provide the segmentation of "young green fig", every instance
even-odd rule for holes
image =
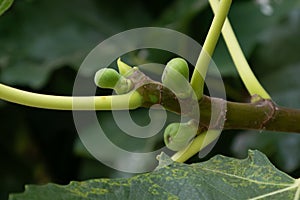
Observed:
[[[133,86],[131,80],[127,79],[122,76],[116,71],[114,69],[108,68],[103,68],[96,72],[94,79],[95,84],[99,87],[104,88],[114,89],[117,94],[123,94],[128,92],[131,90]]]
[[[173,123],[167,126],[164,132],[164,141],[167,147],[172,150],[175,151],[179,151],[183,149],[188,146],[188,145],[191,141],[197,134],[198,127],[194,120],[191,120],[185,123]]]
[[[168,62],[163,72],[162,77],[162,81],[163,85],[164,85],[170,89],[180,98],[186,98],[190,96],[191,92],[191,88],[188,79],[189,81],[189,70],[187,62],[184,59],[180,58],[174,58]]]

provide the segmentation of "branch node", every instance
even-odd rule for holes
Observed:
[[[270,121],[274,118],[275,114],[278,109],[272,100],[264,100],[260,101],[261,106],[267,106],[268,109],[265,110],[264,113],[266,116],[265,120],[262,121],[260,128],[261,130],[265,130],[266,128],[266,127]]]

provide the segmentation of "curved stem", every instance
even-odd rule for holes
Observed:
[[[133,109],[137,108],[141,106],[143,102],[143,97],[139,93],[135,91],[127,94],[122,95],[106,96],[95,96],[79,97],[75,97],[47,95],[29,92],[21,90],[2,84],[0,84],[0,99],[19,104],[34,107],[47,109],[64,110],[114,110]]]
[[[191,85],[196,95],[198,100],[199,100],[203,97],[203,93],[205,81],[205,78],[211,58],[215,48],[223,26],[225,20],[229,11],[232,1],[230,0],[222,0],[219,5],[218,12],[216,13],[207,36],[204,44],[197,61],[191,80]],[[215,134],[216,131],[210,130],[196,137],[187,148],[182,151],[177,152],[172,158],[174,160],[180,162],[184,162],[209,144],[219,136],[220,132],[219,130],[217,134]],[[205,138],[207,134],[209,139]]]
[[[261,85],[253,73],[245,57],[236,37],[229,21],[227,17],[222,28],[222,33],[226,44],[230,53],[231,56],[240,76],[248,91],[252,96],[256,94],[258,95],[264,99],[272,99],[269,95]],[[217,11],[218,7],[222,2],[219,5],[219,0],[209,0],[210,3],[214,13],[218,14]]]
[[[219,6],[218,12],[216,14],[212,22],[210,29],[208,33],[202,49],[198,58],[191,80],[191,85],[194,90],[197,97],[199,100],[203,96],[204,82],[210,61],[222,29],[223,24],[229,11],[232,0],[222,0]]]
[[[179,162],[184,162],[206,147],[218,137],[219,137],[221,131],[219,130],[209,130],[205,132],[204,132],[199,135],[192,141],[188,147],[183,150],[177,152],[172,156],[172,160]]]

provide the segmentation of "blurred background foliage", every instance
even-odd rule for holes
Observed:
[[[110,36],[132,28],[152,26],[165,27],[183,32],[202,44],[204,40],[213,16],[210,8],[206,0],[141,1],[135,0],[120,1],[84,0],[51,0],[16,0],[10,10],[0,17],[0,82],[33,92],[60,95],[71,95],[76,72],[84,58],[96,45]],[[85,149],[78,138],[71,112],[46,110],[31,108],[0,101],[0,117],[1,121],[0,138],[0,199],[6,199],[9,193],[22,192],[25,184],[41,184],[51,182],[66,184],[72,180],[82,180],[101,177],[127,177],[133,174],[116,171],[95,160]],[[278,104],[287,107],[300,108],[300,55],[300,5],[299,0],[270,0],[268,4],[258,3],[265,1],[245,0],[235,0],[229,17],[243,49],[256,75]],[[300,177],[300,135],[260,131],[236,131],[224,131],[213,151],[203,159],[208,159],[212,156],[218,154],[241,158],[245,157],[249,148],[263,151],[278,168],[295,177]],[[223,77],[228,99],[233,101],[248,102],[249,96],[241,82],[225,47],[222,38],[218,44],[214,59]],[[138,151],[146,151],[159,148],[163,145],[161,136],[147,140],[129,140],[124,137],[114,122],[110,112],[103,112],[100,121],[109,132],[113,141],[126,149]],[[123,56],[132,65],[153,61],[164,63],[173,55],[142,50]],[[137,123],[143,125],[149,123],[148,110],[139,109],[131,113]],[[108,90],[99,90],[98,94],[110,94]],[[189,162],[200,161],[196,155]],[[169,120],[176,121],[176,116],[170,115]]]

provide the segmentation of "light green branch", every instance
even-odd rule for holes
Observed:
[[[231,0],[222,0],[219,7],[218,11],[215,16],[212,22],[210,29],[208,33],[202,49],[198,58],[191,80],[191,85],[194,90],[197,97],[199,100],[203,96],[204,82],[210,61],[219,37],[222,29],[223,24],[229,11],[231,3]]]
[[[196,64],[191,81],[191,85],[199,101],[203,96],[204,84],[204,80],[207,72],[210,61],[222,29],[225,20],[229,11],[232,1],[230,0],[222,0],[216,13],[207,36],[204,44],[197,61]],[[189,146],[173,155],[172,159],[179,162],[184,162],[191,157],[204,148],[217,138],[220,134],[220,131],[212,130],[208,130],[207,132],[203,133],[198,136],[191,142]]]
[[[202,133],[195,138],[189,145],[189,146],[182,150],[177,152],[172,156],[172,160],[179,162],[184,162],[206,147],[217,138],[219,137],[221,131],[219,130],[209,130],[203,133]]]
[[[231,56],[240,76],[246,87],[251,96],[255,95],[256,94],[265,99],[272,99],[269,95],[261,85],[253,73],[243,53],[239,44],[229,21],[227,17],[223,26],[222,33],[227,46]],[[220,4],[218,0],[209,0],[210,3],[214,13],[218,14],[218,7],[219,3],[221,6],[222,2],[222,0]]]
[[[139,93],[135,91],[127,94],[122,95],[104,96],[93,96],[81,97],[61,96],[47,95],[29,92],[21,90],[1,84],[0,85],[0,100],[4,100],[15,103],[28,106],[47,109],[64,110],[113,110],[134,109],[140,107],[142,104],[142,97]]]

